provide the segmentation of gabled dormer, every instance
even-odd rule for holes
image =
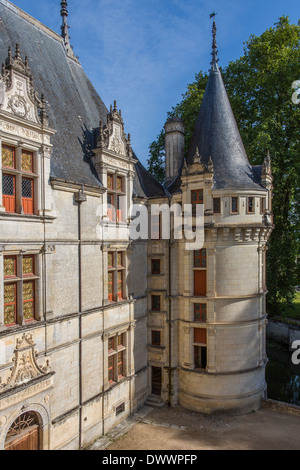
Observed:
[[[9,46],[6,62],[2,64],[2,74],[0,78],[0,201],[0,212],[11,216],[20,215],[33,216],[50,215],[51,207],[51,191],[48,183],[50,172],[50,158],[52,150],[51,136],[56,132],[48,127],[48,117],[46,111],[46,103],[43,95],[39,95],[35,89],[27,57],[23,60],[20,51],[20,47],[17,43],[14,56]]]
[[[1,110],[12,114],[18,118],[22,118],[37,124],[48,125],[48,121],[46,112],[46,108],[44,96],[39,97],[38,93],[34,89],[32,76],[28,64],[28,59],[26,56],[24,62],[21,56],[19,44],[16,44],[15,56],[13,56],[10,46],[8,50],[8,56],[4,64],[2,64],[2,74],[0,78],[0,104]]]
[[[94,166],[98,174],[99,179],[107,189],[106,197],[104,197],[104,204],[107,203],[107,213],[102,216],[107,216],[110,221],[127,222],[128,209],[131,203],[133,188],[133,179],[135,172],[135,165],[136,161],[133,157],[130,135],[126,136],[124,129],[124,124],[121,111],[117,109],[117,105],[115,100],[114,107],[110,106],[110,111],[107,116],[107,124],[100,123],[93,159]]]

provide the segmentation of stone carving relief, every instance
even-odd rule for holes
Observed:
[[[34,349],[35,345],[32,334],[26,334],[24,333],[22,337],[16,340],[16,346],[14,352],[14,356],[12,360],[14,365],[10,370],[11,374],[3,384],[0,376],[0,393],[26,383],[33,379],[47,375],[51,370],[48,359],[45,366],[39,366],[37,362],[37,353]]]
[[[124,130],[124,124],[123,119],[121,115],[121,110],[117,111],[116,101],[114,104],[114,108],[110,107],[110,112],[107,116],[107,125],[103,125],[100,121],[99,134],[97,138],[97,144],[96,148],[102,149],[106,149],[118,155],[126,156],[131,159],[132,155],[131,142],[130,135],[126,136]]]
[[[115,124],[113,124],[113,131],[111,136],[110,136],[108,149],[118,154],[125,155],[125,146],[122,140],[121,135],[121,129],[119,125]]]
[[[8,57],[2,67],[2,74],[0,77],[0,106],[3,110],[8,112],[19,118],[28,120],[38,124],[48,125],[48,118],[46,114],[46,108],[44,96],[39,97],[38,93],[35,91],[27,57],[23,60],[20,53],[20,47],[17,43],[16,48],[15,56],[12,56],[11,47],[8,51]]]

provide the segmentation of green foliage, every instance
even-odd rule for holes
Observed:
[[[150,157],[147,161],[148,167],[148,171],[161,183],[163,183],[165,179],[165,137],[164,128],[157,137],[157,139],[150,144],[149,149]]]
[[[300,25],[291,24],[288,17],[281,17],[275,25],[267,30],[259,37],[252,35],[244,46],[244,55],[239,59],[230,63],[222,71],[222,75],[250,162],[254,165],[261,164],[267,152],[270,152],[274,182],[273,208],[275,228],[270,239],[267,260],[267,281],[269,293],[267,298],[269,314],[283,314],[293,301],[295,288],[299,282],[299,262],[297,267],[295,261],[299,248],[299,195],[300,131],[300,104],[292,104],[292,83],[299,78],[300,50],[299,46],[300,32]],[[199,110],[208,77],[200,71],[193,83],[188,86],[181,102],[169,111],[168,116],[176,115],[182,118],[186,127],[186,150],[187,150]],[[150,147],[149,169],[156,177],[159,169],[160,180],[164,178],[164,135],[163,130],[158,138]],[[157,166],[153,165],[156,160]]]

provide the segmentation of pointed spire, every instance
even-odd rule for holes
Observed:
[[[213,37],[212,47],[212,51],[211,56],[212,54],[211,70],[218,70],[218,66],[217,64],[219,59],[218,58],[217,42],[216,37],[216,32],[217,30],[215,21],[213,21],[212,33]]]
[[[195,152],[197,147],[201,157],[202,163],[206,165],[208,171],[213,172],[214,176],[214,189],[220,189],[229,188],[256,189],[261,187],[260,182],[249,162],[233,112],[229,100],[218,64],[217,50],[216,29],[215,21],[213,21],[212,33],[213,33],[211,69],[199,112],[191,139],[187,157],[188,164],[191,165],[194,160]]]
[[[69,35],[68,31],[69,27],[67,21],[68,14],[67,5],[67,1],[61,1],[61,14],[62,18],[61,35],[64,40],[65,45],[66,44],[69,43]]]
[[[213,163],[211,155],[210,154],[209,160],[207,166],[207,168],[209,172],[213,172]]]
[[[200,163],[201,159],[200,157],[199,150],[198,146],[197,145],[193,160],[193,163]]]

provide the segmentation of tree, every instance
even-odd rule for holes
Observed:
[[[268,295],[267,299],[269,314],[283,313],[292,302],[296,286],[299,282],[295,260],[299,249],[299,190],[300,136],[300,105],[292,102],[292,83],[299,78],[300,50],[299,46],[300,34],[300,25],[291,24],[288,17],[281,17],[275,25],[267,30],[259,37],[252,35],[244,46],[244,55],[239,59],[230,63],[222,71],[222,75],[250,162],[254,165],[261,164],[268,150],[271,154],[274,185],[273,208],[275,228],[270,239],[267,260]],[[187,131],[186,140],[186,149],[188,148],[190,139],[199,110],[207,78],[201,71],[193,83],[188,86],[181,102],[175,106],[168,115],[179,115],[185,123]],[[161,157],[164,152],[160,146]],[[155,156],[154,152],[149,160]]]

